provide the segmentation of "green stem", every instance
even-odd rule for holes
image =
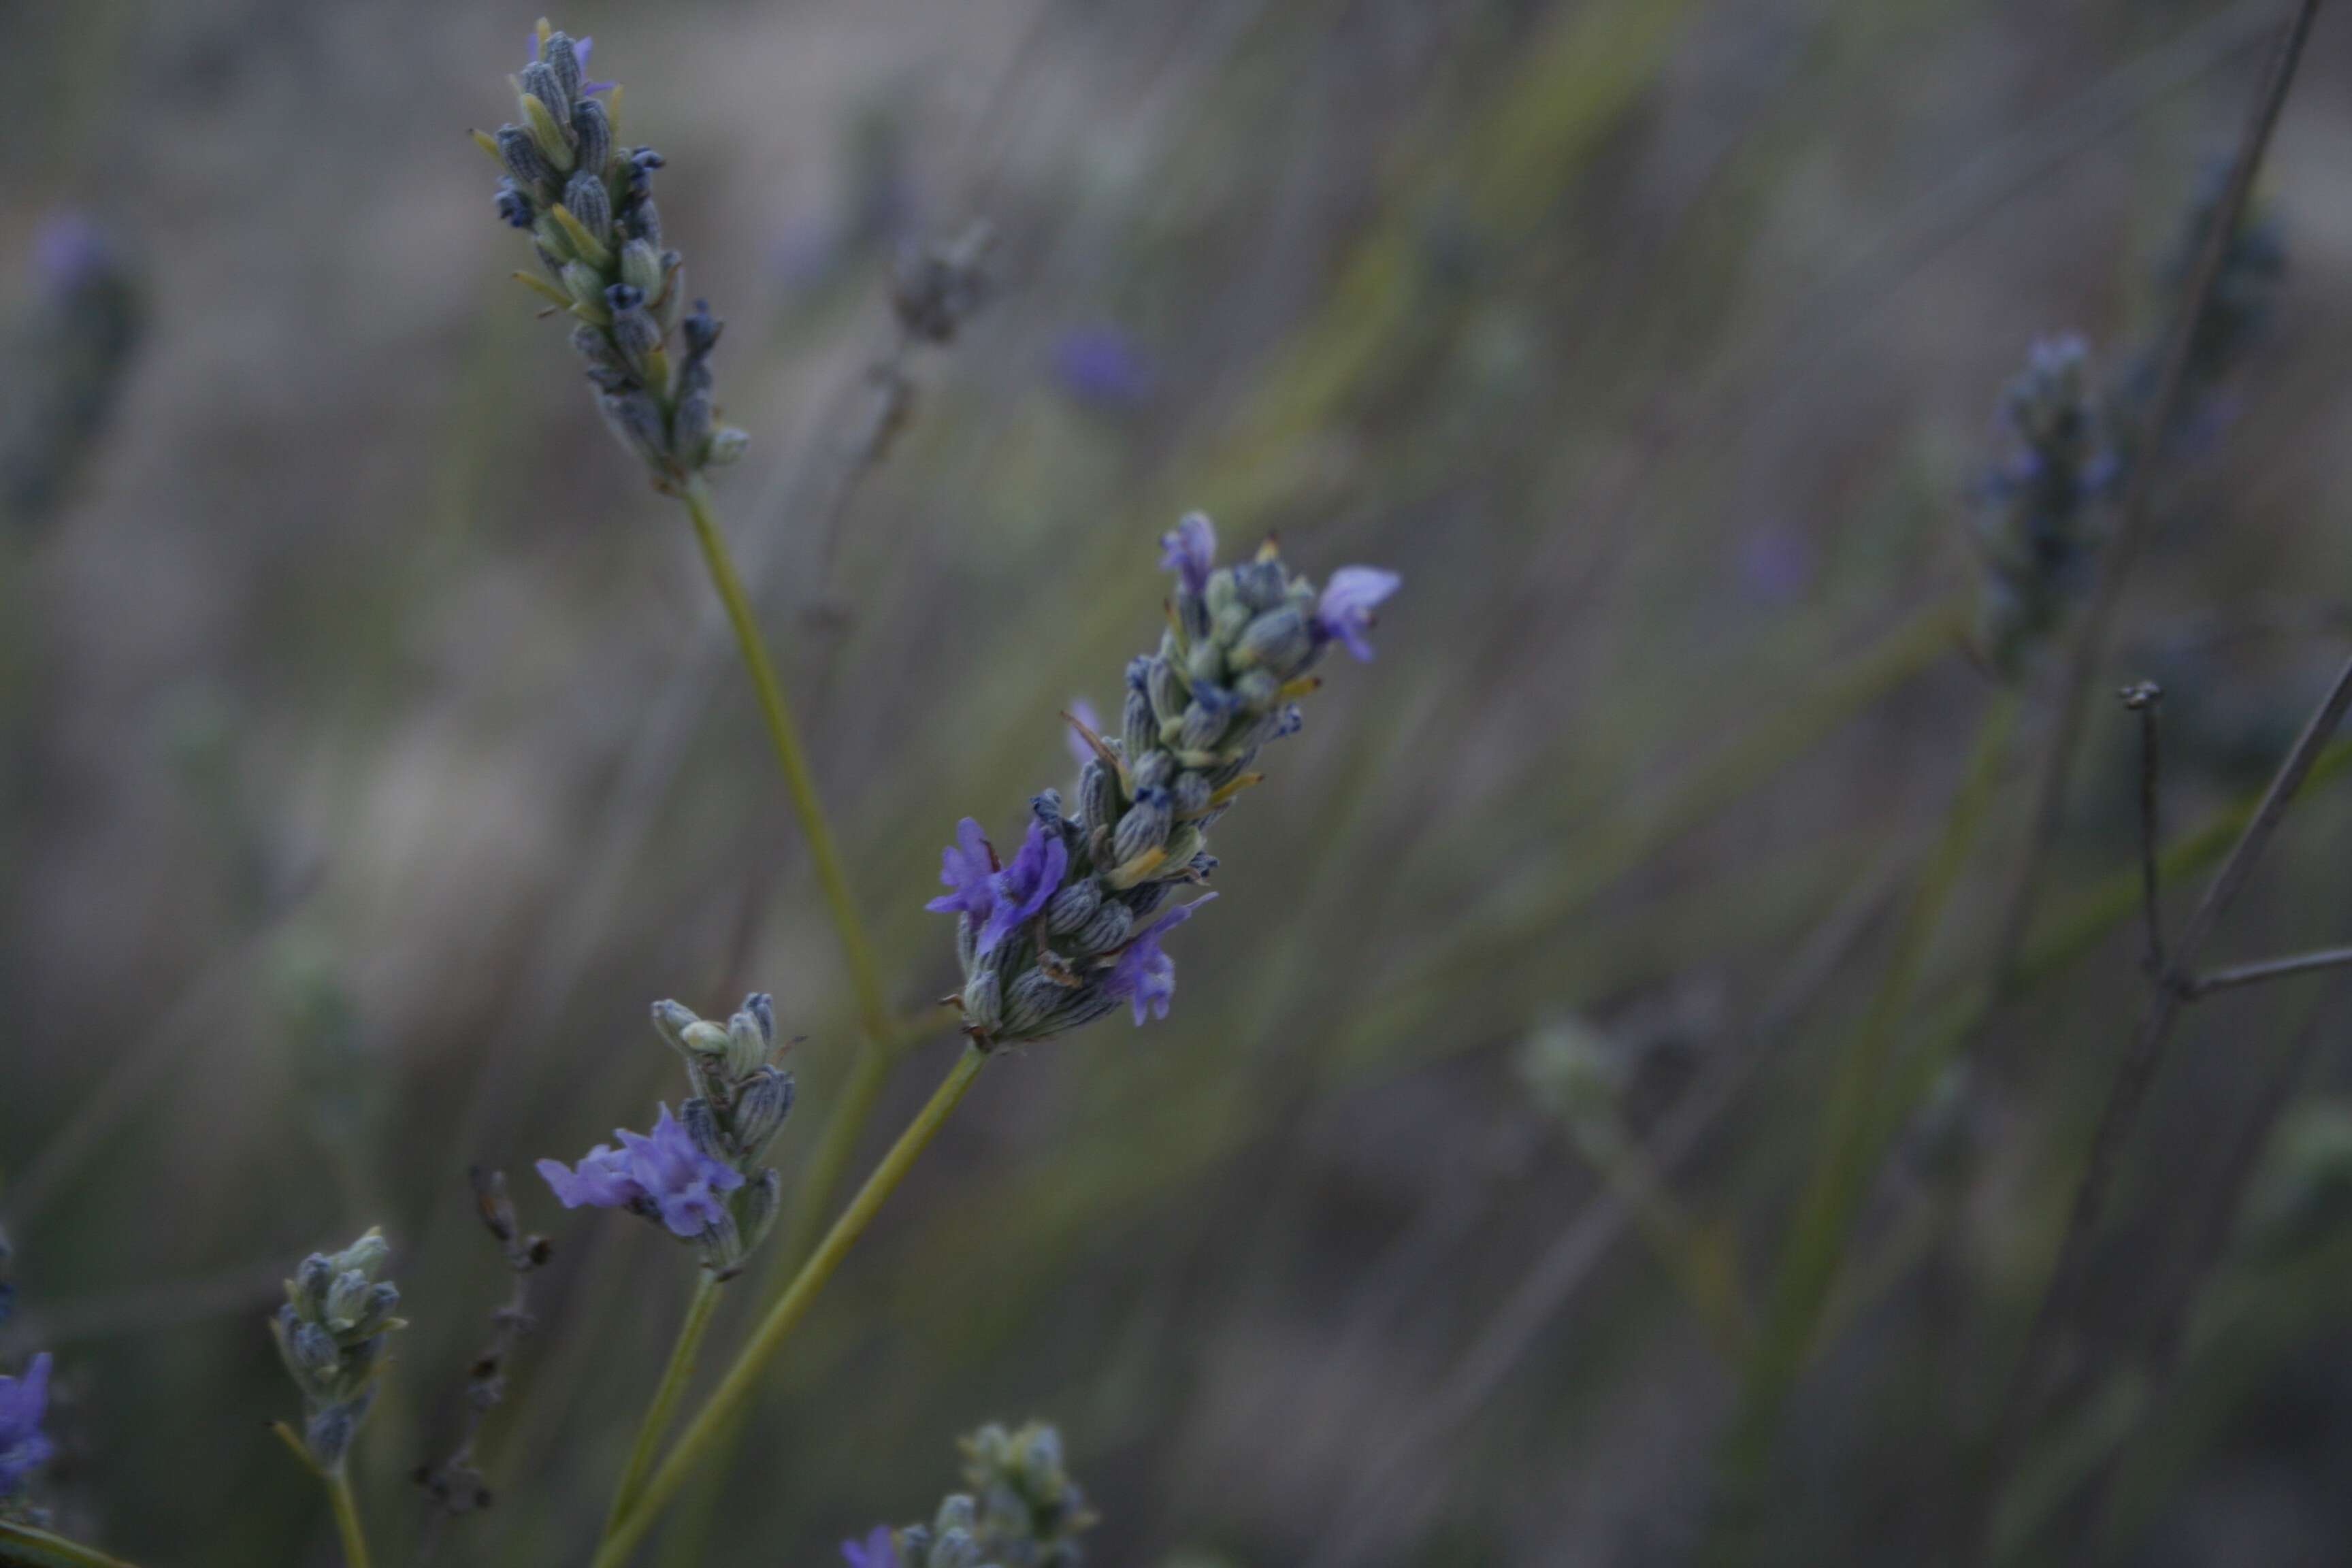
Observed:
[[[345,1467],[339,1463],[331,1468],[321,1472],[332,1505],[347,1568],[370,1568],[370,1558],[355,1500]]]
[[[694,1372],[699,1349],[719,1298],[719,1280],[707,1267],[699,1271],[698,1282],[664,1373],[642,1420],[607,1513],[603,1537],[608,1539],[638,1496],[659,1446]]]
[[[0,1568],[131,1568],[131,1564],[86,1545],[31,1526],[0,1521]]]
[[[1832,1084],[1816,1163],[1780,1260],[1761,1329],[1744,1372],[1740,1397],[1722,1454],[1716,1558],[1731,1556],[1765,1470],[1785,1404],[1812,1350],[1825,1305],[1838,1275],[1852,1222],[1866,1194],[1875,1164],[1879,1110],[1900,1031],[1940,919],[1962,876],[1969,848],[1989,812],[2020,704],[2014,693],[2004,690],[1986,711],[1964,779],[1948,812],[1944,830],[1899,928],[1889,963],[1862,1024],[1850,1037]]]
[[[815,874],[844,950],[862,1029],[861,1055],[887,1053],[891,1025],[877,969],[842,868],[841,858],[796,724],[716,518],[707,485],[698,477],[688,479],[679,492],[688,512],[713,585],[720,597],[754,688],[797,822],[807,843]]]
[[[643,1539],[652,1523],[754,1394],[760,1377],[884,1203],[898,1185],[969,1089],[989,1058],[977,1047],[968,1047],[918,1114],[900,1135],[761,1322],[621,1521],[596,1552],[591,1568],[619,1568]]]

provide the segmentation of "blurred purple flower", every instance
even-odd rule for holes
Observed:
[[[985,955],[1017,927],[1039,913],[1059,888],[1067,868],[1067,850],[1059,832],[1033,818],[1014,859],[995,879],[993,908],[979,935],[975,952]]]
[[[46,1352],[34,1356],[20,1378],[0,1377],[0,1500],[20,1494],[31,1473],[51,1457],[54,1448],[40,1428],[46,1411],[51,1359]]]
[[[1110,996],[1130,999],[1135,1021],[1139,1026],[1146,1022],[1147,1013],[1164,1020],[1168,1014],[1174,988],[1174,962],[1160,949],[1160,939],[1217,895],[1211,892],[1190,903],[1171,909],[1134,936],[1119,954],[1104,984]]]
[[[1767,525],[1751,530],[1741,542],[1738,569],[1742,591],[1750,599],[1773,605],[1785,603],[1801,595],[1812,580],[1814,569],[1813,552],[1805,536],[1789,529]]]
[[[650,1135],[618,1129],[623,1152],[599,1144],[572,1170],[552,1159],[539,1161],[537,1169],[565,1206],[624,1207],[656,1214],[674,1235],[692,1240],[722,1220],[724,1211],[719,1194],[739,1188],[745,1181],[740,1171],[706,1154],[664,1103]]]
[[[1150,400],[1156,379],[1151,363],[1130,336],[1114,327],[1078,328],[1063,335],[1053,351],[1055,381],[1068,396],[1084,405],[1111,411],[1133,410]]]
[[[877,1525],[862,1543],[855,1541],[845,1541],[842,1544],[843,1554],[850,1568],[898,1568],[898,1561],[891,1531],[886,1526]]]
[[[1374,652],[1367,634],[1374,622],[1373,610],[1401,585],[1401,576],[1392,571],[1363,566],[1346,566],[1336,571],[1323,590],[1315,613],[1315,628],[1320,638],[1341,641],[1359,660],[1371,660]]]
[[[36,267],[42,282],[52,296],[62,296],[116,269],[113,253],[98,225],[79,212],[62,212],[42,222],[35,240]]]
[[[940,881],[952,890],[927,901],[926,908],[936,912],[961,913],[987,918],[994,905],[996,868],[993,851],[978,822],[967,816],[959,823],[956,842],[943,850]]]
[[[1213,526],[1204,513],[1195,511],[1183,516],[1176,529],[1163,535],[1161,566],[1177,573],[1186,592],[1201,594],[1215,563],[1216,540]]]

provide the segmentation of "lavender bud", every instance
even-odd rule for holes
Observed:
[[[1193,643],[1186,661],[1186,675],[1196,690],[1202,685],[1221,683],[1226,676],[1224,654],[1214,642],[1205,639]]]
[[[711,434],[702,455],[702,461],[706,467],[722,467],[739,460],[750,445],[750,437],[747,432],[733,426],[721,426]]]
[[[1040,970],[1024,971],[1013,984],[1003,1001],[1001,1026],[1008,1036],[1022,1037],[1033,1031],[1060,1007],[1066,991]]]
[[[1229,723],[1229,716],[1223,709],[1212,710],[1196,700],[1187,706],[1177,742],[1178,750],[1188,752],[1208,752],[1224,733]]]
[[[1086,923],[1069,941],[1069,945],[1078,956],[1090,956],[1111,950],[1125,941],[1133,925],[1133,911],[1122,901],[1103,902]]]
[[[501,125],[494,133],[494,140],[501,158],[514,180],[527,193],[543,193],[557,184],[558,176],[554,168],[541,153],[530,132],[522,127],[509,123]]]
[[[701,458],[713,435],[714,413],[712,398],[708,391],[697,390],[679,398],[672,421],[672,449],[683,459],[691,464]]]
[[[1175,758],[1166,751],[1154,749],[1146,752],[1132,767],[1133,783],[1138,792],[1165,788],[1175,775],[1177,765]]]
[[[520,73],[518,79],[523,94],[535,98],[559,119],[568,119],[573,105],[573,98],[551,63],[544,58],[527,64]]]
[[[1098,885],[1090,878],[1080,878],[1067,884],[1049,901],[1045,913],[1048,932],[1056,935],[1066,935],[1086,925],[1101,903],[1101,894]]]
[[[655,247],[641,240],[630,240],[621,247],[618,274],[622,282],[638,290],[641,295],[649,298],[660,292],[664,279],[660,257]]]
[[[604,301],[605,286],[599,273],[585,262],[575,260],[566,264],[562,269],[560,279],[565,289],[584,317],[598,325],[609,323],[612,315]]]
[[[623,443],[658,471],[667,465],[667,437],[658,406],[643,390],[616,395],[605,394],[599,396],[599,406],[607,423]]]
[[[527,93],[520,100],[526,127],[536,150],[558,176],[567,174],[573,169],[575,158],[568,128],[561,122],[547,103],[534,94]]]
[[[1207,810],[1213,789],[1205,776],[1200,773],[1188,771],[1179,776],[1171,789],[1171,803],[1175,816],[1180,818],[1196,817]]]
[[[739,1011],[730,1017],[726,1026],[729,1046],[725,1055],[729,1072],[737,1078],[745,1078],[760,1068],[766,1059],[768,1047],[756,1021],[748,1014]]]
[[[740,1089],[734,1109],[733,1122],[738,1145],[743,1159],[756,1159],[782,1128],[795,1100],[795,1085],[792,1076],[773,1067],[761,1067]]]
[[[540,51],[540,58],[553,78],[567,102],[578,101],[583,93],[583,75],[574,42],[564,33],[559,29],[549,34]]]
[[[999,975],[992,966],[984,965],[968,973],[961,994],[962,1010],[968,1026],[984,1035],[994,1034],[1001,1021],[1001,997]]]
[[[687,1051],[692,1048],[686,1043],[685,1031],[700,1021],[693,1012],[674,1000],[664,999],[652,1004],[651,1015],[654,1026],[662,1038],[677,1049]]]
[[[1172,816],[1168,793],[1163,789],[1139,793],[1135,803],[1118,823],[1113,840],[1112,856],[1115,864],[1124,866],[1166,843]]]
[[[663,233],[656,205],[649,196],[641,196],[625,205],[622,216],[622,231],[630,237],[641,239],[658,249],[663,244]]]
[[[1118,784],[1111,771],[1099,760],[1088,762],[1082,770],[1079,787],[1081,818],[1085,825],[1093,828],[1107,828],[1116,822],[1121,809]]]
[[[289,1285],[289,1299],[296,1309],[306,1316],[314,1317],[324,1312],[329,1290],[333,1281],[335,1270],[325,1256],[314,1253],[305,1258],[299,1267],[296,1280]]]
[[[772,995],[762,991],[748,994],[740,1011],[750,1016],[767,1047],[772,1049],[778,1037]]]
[[[1243,629],[1231,656],[1235,667],[1261,666],[1286,674],[1304,661],[1313,648],[1306,618],[1297,609],[1285,605],[1256,616]]]
[[[1165,658],[1153,658],[1147,673],[1147,690],[1154,714],[1162,727],[1180,720],[1190,700],[1190,695],[1178,673]]]
[[[583,170],[572,175],[564,189],[563,205],[589,233],[602,242],[612,238],[612,223],[610,205],[601,177]]]
[[[705,1158],[717,1163],[733,1163],[734,1152],[720,1129],[710,1100],[698,1093],[683,1100],[677,1115],[688,1137]]]
[[[1234,683],[1233,692],[1235,702],[1246,711],[1257,714],[1265,714],[1277,700],[1280,684],[1276,677],[1265,668],[1249,670]]]
[[[327,1406],[310,1417],[305,1426],[305,1445],[313,1461],[321,1468],[331,1469],[340,1465],[347,1453],[358,1425],[359,1413],[351,1405],[341,1404]]]
[[[1127,693],[1122,716],[1122,752],[1131,767],[1158,744],[1158,727],[1152,714],[1150,701],[1142,692],[1131,689]]]
[[[593,99],[583,99],[574,106],[571,121],[576,143],[577,168],[593,174],[601,181],[609,163],[612,151],[611,123],[604,105]]]

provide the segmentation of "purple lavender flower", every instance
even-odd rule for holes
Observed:
[[[675,1236],[692,1240],[725,1220],[726,1211],[719,1194],[742,1186],[745,1178],[736,1169],[706,1154],[665,1103],[650,1135],[620,1129],[621,1152],[600,1144],[572,1170],[553,1160],[541,1160],[536,1167],[565,1206],[626,1207],[657,1216]]]
[[[1371,660],[1374,653],[1367,634],[1373,624],[1373,610],[1401,585],[1401,576],[1392,571],[1363,566],[1349,566],[1336,570],[1321,594],[1314,616],[1315,632],[1321,639],[1340,641],[1359,660]]]
[[[20,1494],[32,1472],[49,1458],[55,1450],[40,1427],[46,1410],[51,1358],[44,1352],[34,1357],[20,1378],[0,1377],[0,1500]]]
[[[1131,338],[1113,327],[1078,329],[1065,335],[1055,347],[1053,363],[1055,381],[1064,392],[1080,404],[1112,411],[1133,410],[1150,400],[1155,380],[1151,365]]]
[[[846,1541],[842,1542],[843,1554],[850,1568],[898,1568],[898,1560],[892,1533],[888,1527],[877,1525],[863,1542]]]
[[[1171,908],[1134,936],[1119,954],[1104,984],[1111,996],[1130,999],[1137,1026],[1144,1024],[1148,1013],[1163,1020],[1168,1015],[1174,989],[1174,963],[1160,947],[1160,937],[1190,918],[1193,911],[1218,895],[1211,892],[1187,904]]]
[[[1058,889],[1067,868],[1067,850],[1058,831],[1047,828],[1042,822],[1033,819],[1014,860],[996,878],[994,906],[980,933],[975,952],[982,955],[991,952],[1006,936],[1037,915]]]
[[[952,890],[929,900],[925,908],[936,912],[964,913],[986,919],[994,908],[996,867],[993,850],[977,821],[967,816],[959,823],[956,841],[943,851],[940,881]]]
[[[1176,529],[1162,536],[1163,553],[1160,565],[1178,573],[1185,592],[1202,594],[1215,563],[1216,541],[1213,526],[1204,513],[1193,512],[1184,515]]]

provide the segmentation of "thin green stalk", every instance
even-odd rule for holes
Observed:
[[[603,1534],[606,1540],[638,1497],[658,1447],[694,1372],[698,1352],[719,1300],[720,1286],[717,1276],[708,1268],[699,1270],[697,1285],[664,1373],[642,1420],[609,1508]]]
[[[34,1527],[0,1521],[0,1568],[131,1568],[131,1564],[86,1545]]]
[[[762,715],[824,896],[843,947],[862,1030],[861,1057],[887,1052],[891,1023],[877,966],[843,870],[841,859],[795,721],[714,513],[709,489],[698,475],[678,490],[691,520],[711,581],[722,602],[755,688]]]
[[[333,1510],[347,1568],[370,1568],[370,1557],[354,1496],[345,1467],[340,1463],[322,1474]]]
[[[971,1086],[989,1057],[978,1046],[967,1047],[929,1100],[896,1142],[768,1313],[643,1489],[640,1496],[596,1552],[591,1568],[621,1568],[657,1517],[755,1393],[760,1377],[847,1254]]]
[[[1922,876],[1896,937],[1887,968],[1861,1026],[1851,1037],[1832,1084],[1815,1168],[1792,1226],[1759,1332],[1744,1373],[1740,1399],[1720,1459],[1721,1502],[1715,1556],[1737,1556],[1741,1531],[1766,1467],[1786,1401],[1807,1363],[1841,1265],[1853,1219],[1869,1191],[1879,1107],[1905,1019],[1937,927],[1960,879],[1972,845],[1990,810],[2020,704],[2014,692],[2003,690],[1986,711],[1963,782],[1953,800],[1939,843]]]

